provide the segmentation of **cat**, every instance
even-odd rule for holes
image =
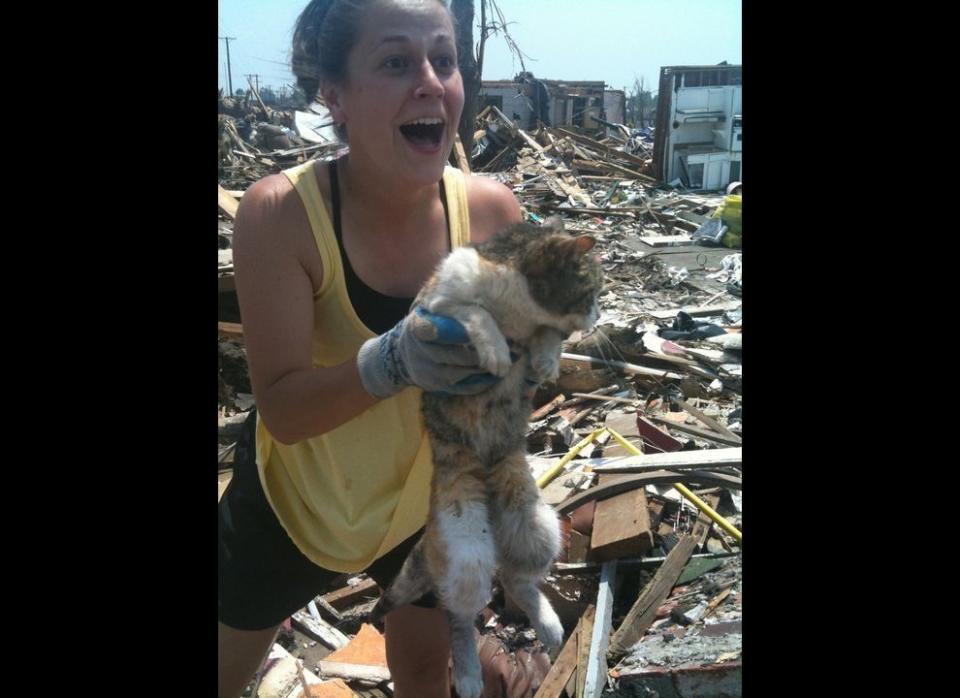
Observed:
[[[370,615],[378,625],[387,612],[433,591],[449,616],[455,687],[460,698],[480,698],[483,682],[474,636],[474,619],[491,598],[492,581],[497,569],[504,590],[526,614],[543,645],[557,648],[563,639],[563,629],[555,611],[538,588],[561,548],[558,517],[543,501],[527,464],[525,435],[532,407],[527,379],[540,383],[558,378],[562,341],[573,331],[590,329],[599,317],[597,298],[603,285],[600,263],[589,253],[596,239],[566,233],[558,216],[539,226],[523,223],[513,225],[487,241],[457,249],[444,260],[413,302],[427,311],[457,319],[464,326],[485,370],[503,379],[487,391],[470,397],[428,392],[422,395],[422,413],[434,458],[430,510],[424,533]]]

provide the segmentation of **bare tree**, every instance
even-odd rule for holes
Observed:
[[[457,47],[459,67],[463,80],[465,99],[464,106],[458,128],[461,141],[468,161],[472,151],[478,98],[481,81],[481,71],[474,53],[473,40],[474,5],[473,0],[452,0],[451,7],[457,23]],[[482,5],[486,0],[481,0]]]
[[[631,92],[627,97],[627,119],[634,124],[637,128],[641,128],[645,125],[647,118],[655,104],[655,99],[652,93],[645,88],[645,78],[635,76]]]
[[[524,55],[507,30],[508,24],[495,0],[480,0],[481,17],[479,42],[475,50],[473,44],[474,0],[452,0],[451,9],[457,23],[457,46],[459,67],[463,78],[465,97],[464,108],[458,126],[458,130],[467,158],[471,156],[480,88],[482,83],[482,72],[486,40],[492,35],[502,34],[509,50],[518,58],[524,73],[526,69],[523,59]],[[487,16],[488,4],[491,12],[490,21]]]

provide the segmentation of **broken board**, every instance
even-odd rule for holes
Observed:
[[[664,247],[683,246],[695,244],[690,235],[672,235],[670,236],[642,236],[635,238],[647,245],[655,248]]]
[[[597,502],[591,539],[591,558],[597,562],[626,557],[639,557],[652,548],[654,542],[646,495],[642,486]],[[628,476],[606,475],[600,477],[598,484],[603,485]]]

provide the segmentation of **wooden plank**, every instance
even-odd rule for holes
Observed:
[[[320,608],[331,618],[336,622],[340,622],[343,618],[342,614],[321,597],[317,596],[313,602],[316,606],[319,613]]]
[[[388,668],[381,666],[354,664],[321,660],[318,664],[318,672],[321,677],[340,678],[346,680],[358,680],[379,683],[390,680],[391,676]]]
[[[232,219],[235,219],[236,214],[239,204],[222,186],[218,184],[218,207]]]
[[[228,322],[218,321],[218,333],[227,337],[242,338],[243,334],[242,324]]]
[[[739,444],[742,440],[741,437],[728,429],[720,423],[704,413],[688,401],[682,401],[672,397],[672,401],[695,418],[699,420],[715,431],[737,441]]]
[[[585,611],[551,667],[533,698],[559,698],[561,694],[577,667],[577,657],[578,641],[585,618],[589,618],[592,624],[596,606],[590,605]]]
[[[627,178],[638,180],[642,182],[649,183],[656,182],[651,178],[641,173],[626,167],[611,160],[595,161],[574,158],[572,164],[577,167],[584,167],[596,171],[611,171],[621,173]]]
[[[250,90],[251,90],[264,113],[267,120],[269,121],[271,113],[263,102],[257,89],[256,90],[248,75],[247,79]]]
[[[291,694],[285,698],[377,698],[377,696],[386,697],[382,692],[376,692],[366,691],[361,694],[352,690],[348,684],[341,679],[330,679],[317,684],[310,685],[306,694],[300,692]]]
[[[368,623],[363,623],[360,629],[347,645],[325,657],[326,661],[365,665],[387,667],[387,659],[385,641],[384,637],[378,630]]]
[[[620,627],[613,635],[610,641],[609,657],[618,658],[624,655],[632,645],[639,641],[655,619],[656,610],[665,601],[692,554],[696,545],[696,539],[692,534],[683,537],[671,551],[662,565],[634,603]]]
[[[664,424],[668,427],[694,436],[732,446],[736,446],[741,444],[742,440],[737,437],[733,438],[724,435],[711,430],[707,430],[685,424],[679,423],[654,415],[649,417],[650,420]]]
[[[557,127],[555,130],[572,139],[590,147],[603,151],[606,154],[621,158],[626,161],[642,166],[646,165],[645,160],[632,154],[617,150],[600,142],[588,137],[566,129]],[[653,179],[648,176],[643,176],[647,179]]]
[[[518,135],[532,148],[538,153],[542,153],[544,149],[540,144],[527,133],[522,129],[517,129]]]
[[[583,692],[579,694],[583,698],[599,698],[607,682],[607,652],[611,629],[617,560],[604,563],[601,571],[596,613],[590,645],[590,653]]]
[[[491,111],[497,115],[502,123],[509,129],[511,133],[516,134],[518,129],[516,125],[513,120],[506,116],[500,109],[493,105],[490,105]]]
[[[584,393],[574,392],[571,396],[583,398],[586,400],[596,400],[608,402],[612,402],[634,406],[640,401],[636,398],[623,398],[595,393]]]
[[[650,484],[666,484],[694,482],[716,485],[738,490],[742,489],[742,480],[738,477],[709,471],[682,472],[674,470],[658,470],[653,472],[636,474],[617,482],[601,486],[597,486],[575,495],[554,506],[555,511],[560,515],[569,513],[589,502],[602,500],[623,492]]]
[[[458,168],[466,175],[471,175],[470,165],[470,161],[465,152],[459,133],[455,134],[454,151],[455,158]]]
[[[576,680],[574,686],[575,696],[583,696],[587,670],[590,658],[590,648],[595,618],[595,606],[594,611],[587,618],[586,614],[581,620],[580,629],[578,636],[577,649]]]
[[[302,632],[332,649],[338,649],[347,645],[351,641],[345,634],[327,623],[301,611],[297,611],[291,617],[292,623]]]
[[[688,246],[696,243],[687,235],[672,235],[668,236],[641,236],[636,239],[649,246],[656,247]]]
[[[742,467],[742,447],[731,447],[731,448],[646,454],[637,456],[631,456],[614,459],[587,459],[581,463],[599,473],[625,473],[651,471],[659,468],[668,469]]]
[[[644,489],[638,488],[598,502],[596,507],[591,538],[591,559],[603,561],[632,556],[641,556],[653,547],[654,542],[646,495]],[[603,475],[598,482],[599,486],[629,476]]]
[[[371,579],[366,579],[356,586],[347,586],[335,591],[325,594],[322,598],[332,606],[340,611],[364,600],[364,597],[377,597],[380,593],[380,589],[376,582]]]
[[[554,399],[535,410],[530,416],[529,421],[533,422],[541,420],[567,400],[566,396],[561,393],[557,395]]]

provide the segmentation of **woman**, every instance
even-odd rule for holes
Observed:
[[[303,606],[339,573],[366,571],[384,587],[396,574],[425,520],[429,498],[430,450],[419,418],[419,389],[475,392],[485,387],[474,353],[443,318],[407,314],[414,296],[439,262],[454,246],[483,240],[522,217],[518,204],[506,186],[446,167],[464,102],[452,16],[441,0],[313,0],[298,19],[294,35],[293,70],[310,99],[320,94],[349,145],[349,154],[332,164],[312,162],[254,183],[242,198],[234,228],[234,261],[248,360],[258,413],[238,446],[234,477],[220,504],[219,661],[220,696],[236,696],[254,675],[284,618]],[[448,697],[449,632],[444,615],[430,598],[388,613],[385,623],[387,656],[397,698]]]

